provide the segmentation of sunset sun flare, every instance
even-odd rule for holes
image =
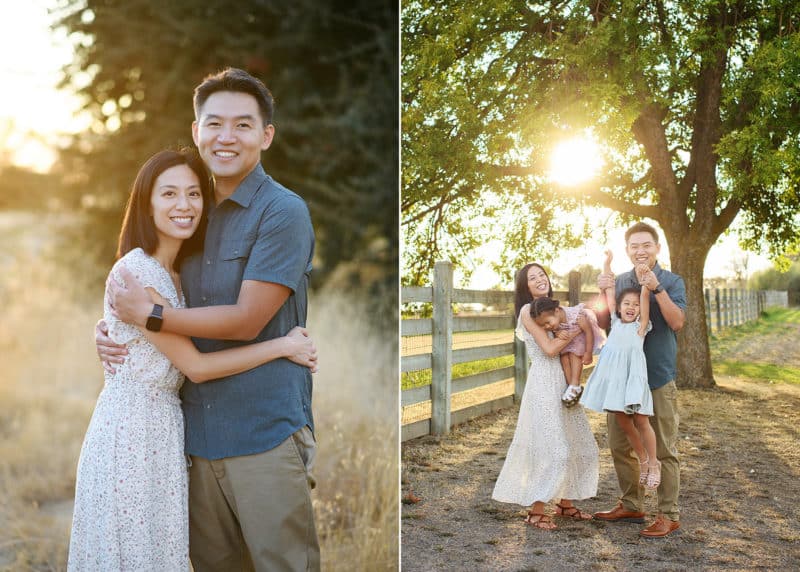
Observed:
[[[588,181],[598,173],[603,164],[600,148],[595,140],[587,136],[583,136],[562,141],[556,145],[550,158],[550,165],[548,173],[549,180],[559,185],[566,186],[573,186]]]

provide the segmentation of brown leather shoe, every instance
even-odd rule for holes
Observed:
[[[615,508],[609,511],[606,511],[594,513],[594,518],[599,520],[608,521],[617,521],[643,523],[645,514],[644,512],[628,511],[623,505],[621,501]]]
[[[641,531],[640,530],[640,535],[647,538],[659,538],[664,537],[679,529],[680,526],[678,521],[671,520],[662,514],[658,514],[654,522],[649,526]]]

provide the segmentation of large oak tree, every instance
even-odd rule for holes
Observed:
[[[744,230],[740,239],[752,246],[766,243],[774,256],[797,239],[800,167],[800,4],[794,0],[589,0],[553,0],[543,3],[503,0],[468,3],[452,0],[406,2],[402,17],[402,161],[401,217],[407,242],[407,281],[418,281],[436,257],[453,254],[443,244],[474,244],[481,241],[459,215],[471,207],[478,212],[485,197],[499,196],[520,210],[518,219],[545,232],[508,233],[505,241],[531,241],[548,233],[562,239],[550,214],[555,207],[602,206],[618,212],[623,222],[646,217],[659,222],[669,246],[671,269],[684,277],[687,289],[687,323],[679,338],[679,386],[713,386],[702,290],[703,271],[708,251],[738,216]],[[596,180],[568,193],[547,182],[543,162],[554,140],[589,127],[604,147],[606,168]]]

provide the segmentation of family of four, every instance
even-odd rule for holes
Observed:
[[[118,259],[107,280],[103,320],[98,324],[97,343],[106,377],[80,453],[68,564],[69,571],[146,570],[150,572],[189,571],[222,571],[319,570],[319,550],[310,495],[315,448],[311,407],[312,373],[317,367],[316,350],[305,329],[308,283],[315,237],[305,201],[267,176],[260,163],[261,153],[273,143],[273,97],[261,81],[241,70],[230,68],[206,78],[195,90],[192,136],[200,156],[189,150],[158,152],[143,165],[132,187],[119,239]]]
[[[611,271],[612,252],[608,252],[598,284],[605,301],[595,316],[581,307],[563,308],[553,297],[549,278],[543,267],[535,263],[526,265],[517,273],[515,291],[515,313],[517,317],[517,336],[524,341],[531,364],[521,403],[516,430],[491,498],[530,507],[525,522],[538,529],[553,529],[557,527],[550,514],[545,514],[545,503],[555,500],[555,515],[580,520],[644,522],[644,489],[657,489],[658,510],[655,520],[640,532],[642,537],[662,538],[679,529],[679,497],[680,476],[677,443],[678,419],[676,377],[677,333],[685,322],[685,285],[681,277],[660,267],[656,258],[661,250],[657,231],[648,224],[638,223],[626,230],[626,251],[634,267],[615,279]],[[592,515],[578,509],[572,501],[596,496],[598,480],[598,449],[585,415],[577,402],[592,410],[607,413],[608,439],[621,493],[620,501],[613,509]],[[580,385],[581,365],[589,363],[602,335],[598,326],[612,328],[583,392]]]

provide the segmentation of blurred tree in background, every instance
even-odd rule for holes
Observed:
[[[788,292],[789,302],[792,306],[800,305],[800,252],[794,251],[787,255],[791,263],[785,271],[775,268],[765,270],[754,273],[748,281],[748,287],[752,289],[761,290],[784,290]]]
[[[266,171],[308,201],[317,234],[317,261],[312,286],[330,279],[335,267],[352,269],[337,278],[350,286],[357,282],[396,296],[397,248],[398,115],[397,110],[397,3],[386,0],[325,1],[213,0],[198,2],[191,0],[64,0],[55,12],[56,26],[64,28],[75,45],[75,58],[65,69],[63,85],[84,97],[84,107],[95,118],[91,130],[78,134],[62,158],[67,182],[82,205],[99,215],[95,237],[103,235],[110,260],[126,197],[138,168],[149,155],[165,147],[191,145],[192,89],[207,75],[229,66],[243,68],[264,81],[276,99],[276,140],[262,158]]]

